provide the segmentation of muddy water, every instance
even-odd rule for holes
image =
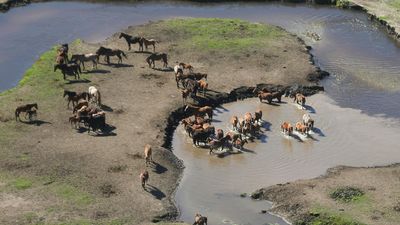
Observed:
[[[186,166],[183,179],[176,194],[176,200],[181,207],[182,219],[190,222],[196,212],[201,212],[208,216],[213,224],[263,224],[272,223],[285,224],[282,220],[267,214],[261,214],[260,211],[269,207],[268,203],[264,202],[249,203],[251,199],[239,197],[240,193],[248,193],[255,190],[261,186],[265,186],[292,181],[304,178],[312,178],[323,174],[328,168],[339,165],[360,166],[370,166],[388,164],[400,161],[400,156],[398,152],[400,148],[400,121],[368,116],[358,110],[338,107],[326,94],[318,94],[308,99],[307,110],[316,121],[315,128],[311,138],[306,138],[301,136],[287,137],[280,132],[280,124],[284,121],[296,122],[301,120],[304,111],[287,99],[283,99],[288,102],[275,106],[259,103],[258,99],[252,99],[224,105],[215,111],[215,126],[226,130],[230,129],[229,120],[232,115],[242,115],[246,112],[254,112],[258,107],[263,110],[265,123],[263,136],[258,140],[246,146],[246,150],[243,154],[227,156],[223,158],[208,155],[207,150],[193,147],[189,138],[184,133],[182,127],[178,128],[174,135],[173,150],[178,157],[184,161]]]

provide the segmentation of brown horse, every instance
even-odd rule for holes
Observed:
[[[190,94],[192,92],[188,89],[185,89],[181,90],[181,92],[183,101],[183,105],[185,105],[187,100],[187,98]]]
[[[64,91],[63,97],[67,96],[68,103],[67,106],[68,109],[71,101],[74,108],[76,104],[77,104],[80,99],[85,99],[85,100],[89,98],[89,94],[86,92],[77,92],[65,90]]]
[[[203,96],[205,96],[206,91],[208,88],[208,84],[207,82],[203,80],[199,80],[198,82],[198,86],[203,92]]]
[[[149,179],[149,174],[147,170],[144,170],[144,171],[140,173],[139,177],[141,181],[142,188],[145,189],[145,186]]]
[[[252,116],[250,112],[246,112],[244,116],[245,123],[252,123],[253,121],[253,120]]]
[[[69,121],[71,125],[71,127],[73,126],[76,130],[78,127],[78,126],[80,119],[78,116],[74,115],[74,116],[69,117]]]
[[[119,39],[124,38],[126,41],[128,45],[128,50],[131,50],[131,44],[133,44],[138,43],[139,45],[139,51],[143,51],[143,44],[142,37],[137,37],[139,36],[134,37],[125,33],[120,33],[119,38]]]
[[[147,39],[142,37],[141,40],[145,47],[146,51],[147,51],[149,45],[152,45],[153,47],[153,52],[155,52],[155,44],[159,42],[158,41],[154,39]]]
[[[232,116],[231,120],[230,121],[230,122],[232,126],[233,130],[237,130],[238,129],[237,125],[238,127],[238,117],[236,116]]]
[[[75,107],[73,109],[73,113],[75,113],[81,109],[83,109],[81,108],[85,106],[88,107],[89,105],[89,104],[87,100],[81,100],[83,99],[79,100]]]
[[[54,65],[54,73],[57,69],[61,70],[62,74],[63,74],[63,78],[64,80],[66,79],[66,75],[70,76],[74,76],[75,79],[80,79],[80,77],[81,69],[79,65],[75,63],[70,63],[72,64],[58,64]]]
[[[117,56],[118,58],[118,64],[122,63],[122,56],[127,59],[127,57],[125,53],[122,50],[118,49],[114,49],[106,48],[102,46],[96,51],[97,58],[97,62],[99,62],[99,57],[102,55],[106,56],[105,57],[105,62],[106,60],[107,64],[110,64],[110,56]]]
[[[300,105],[304,107],[305,103],[306,103],[306,99],[304,95],[300,93],[297,93],[294,97],[294,101],[292,102],[295,102]]]
[[[166,53],[154,53],[147,57],[146,60],[147,64],[148,62],[149,67],[155,68],[155,61],[157,61],[162,60],[164,64],[162,65],[165,67],[169,66],[168,65],[168,57]]]
[[[144,153],[146,167],[149,163],[153,162],[152,155],[152,150],[151,145],[147,144],[146,144],[144,148]]]
[[[196,106],[191,105],[187,105],[184,110],[185,112],[188,111],[196,116],[200,116],[207,115],[209,119],[213,120],[212,119],[213,115],[213,110],[211,106],[198,107]]]
[[[37,110],[38,110],[38,106],[37,103],[31,103],[33,104],[29,104],[18,106],[15,111],[15,119],[17,122],[17,118],[20,122],[20,118],[19,116],[21,112],[25,112],[26,115],[24,116],[29,115],[30,119],[31,117],[31,115],[33,111],[32,109],[35,108]]]
[[[262,118],[262,110],[260,109],[256,111],[254,115],[255,115],[254,121],[257,122],[261,122]]]
[[[283,122],[281,126],[281,128],[282,132],[287,133],[285,134],[291,135],[293,131],[293,128],[291,124],[287,122]]]
[[[192,65],[181,62],[180,64],[179,62],[179,66],[180,66],[184,69],[189,70],[190,73],[194,73],[193,72],[194,67]]]
[[[267,104],[271,104],[273,99],[277,99],[279,103],[281,102],[281,98],[284,93],[285,92],[274,92],[272,93],[265,90],[263,90],[258,92],[258,97],[261,103],[263,101],[261,100],[265,100],[269,103]]]
[[[308,134],[309,130],[309,127],[301,122],[297,122],[295,125],[295,130],[299,132],[304,135],[307,134]]]
[[[193,225],[207,225],[207,217],[205,217],[197,213],[195,216],[195,223],[194,221]]]
[[[61,45],[57,50],[56,64],[67,64],[69,62],[68,57],[68,51],[69,49],[68,44],[65,44]]]

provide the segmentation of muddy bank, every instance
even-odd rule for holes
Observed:
[[[15,7],[24,6],[31,3],[31,0],[4,0],[0,1],[0,12],[5,12],[9,10],[10,8]]]
[[[274,205],[271,211],[283,216],[296,224],[310,224],[310,222],[323,217],[349,218],[351,222],[359,221],[359,223],[382,225],[397,225],[400,218],[400,202],[397,196],[397,191],[400,184],[398,179],[400,172],[400,164],[394,164],[394,165],[378,167],[337,167],[329,169],[325,175],[314,179],[306,180],[301,180],[289,183],[275,185],[267,188],[260,189],[252,193],[251,197],[255,199],[262,199],[274,202]],[[363,194],[362,197],[347,202],[335,200],[330,196],[332,192],[344,187],[349,187],[361,190]]]

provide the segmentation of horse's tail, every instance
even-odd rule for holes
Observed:
[[[99,91],[97,91],[97,96],[98,94],[97,98],[98,96],[98,104],[101,105],[101,95]]]
[[[127,57],[125,53],[121,50],[121,54],[127,59]]]

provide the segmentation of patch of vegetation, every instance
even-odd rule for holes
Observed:
[[[187,47],[194,47],[199,50],[240,50],[245,48],[268,44],[269,41],[284,36],[284,32],[279,28],[271,25],[252,23],[237,19],[200,18],[195,18],[191,19],[179,19],[167,20],[165,23],[169,30],[173,30],[179,32],[179,36],[184,37],[182,42]]]
[[[89,193],[82,191],[77,188],[67,184],[57,184],[52,186],[51,187],[52,191],[59,197],[66,200],[78,205],[87,205],[93,202],[93,198]]]
[[[336,6],[340,8],[348,8],[350,4],[350,1],[348,0],[337,0],[336,2]]]
[[[28,179],[24,178],[18,178],[12,182],[13,187],[19,190],[24,190],[30,188],[32,185],[32,181]]]
[[[387,1],[390,6],[396,8],[396,9],[400,9],[400,0],[389,0]]]
[[[345,202],[350,202],[354,201],[358,199],[365,194],[364,193],[362,190],[354,187],[341,187],[337,189],[330,193],[330,197],[335,200]]]
[[[346,214],[342,213],[338,213],[330,211],[329,209],[319,207],[311,210],[308,215],[303,216],[303,218],[294,222],[295,225],[366,225],[357,221],[356,221]]]

